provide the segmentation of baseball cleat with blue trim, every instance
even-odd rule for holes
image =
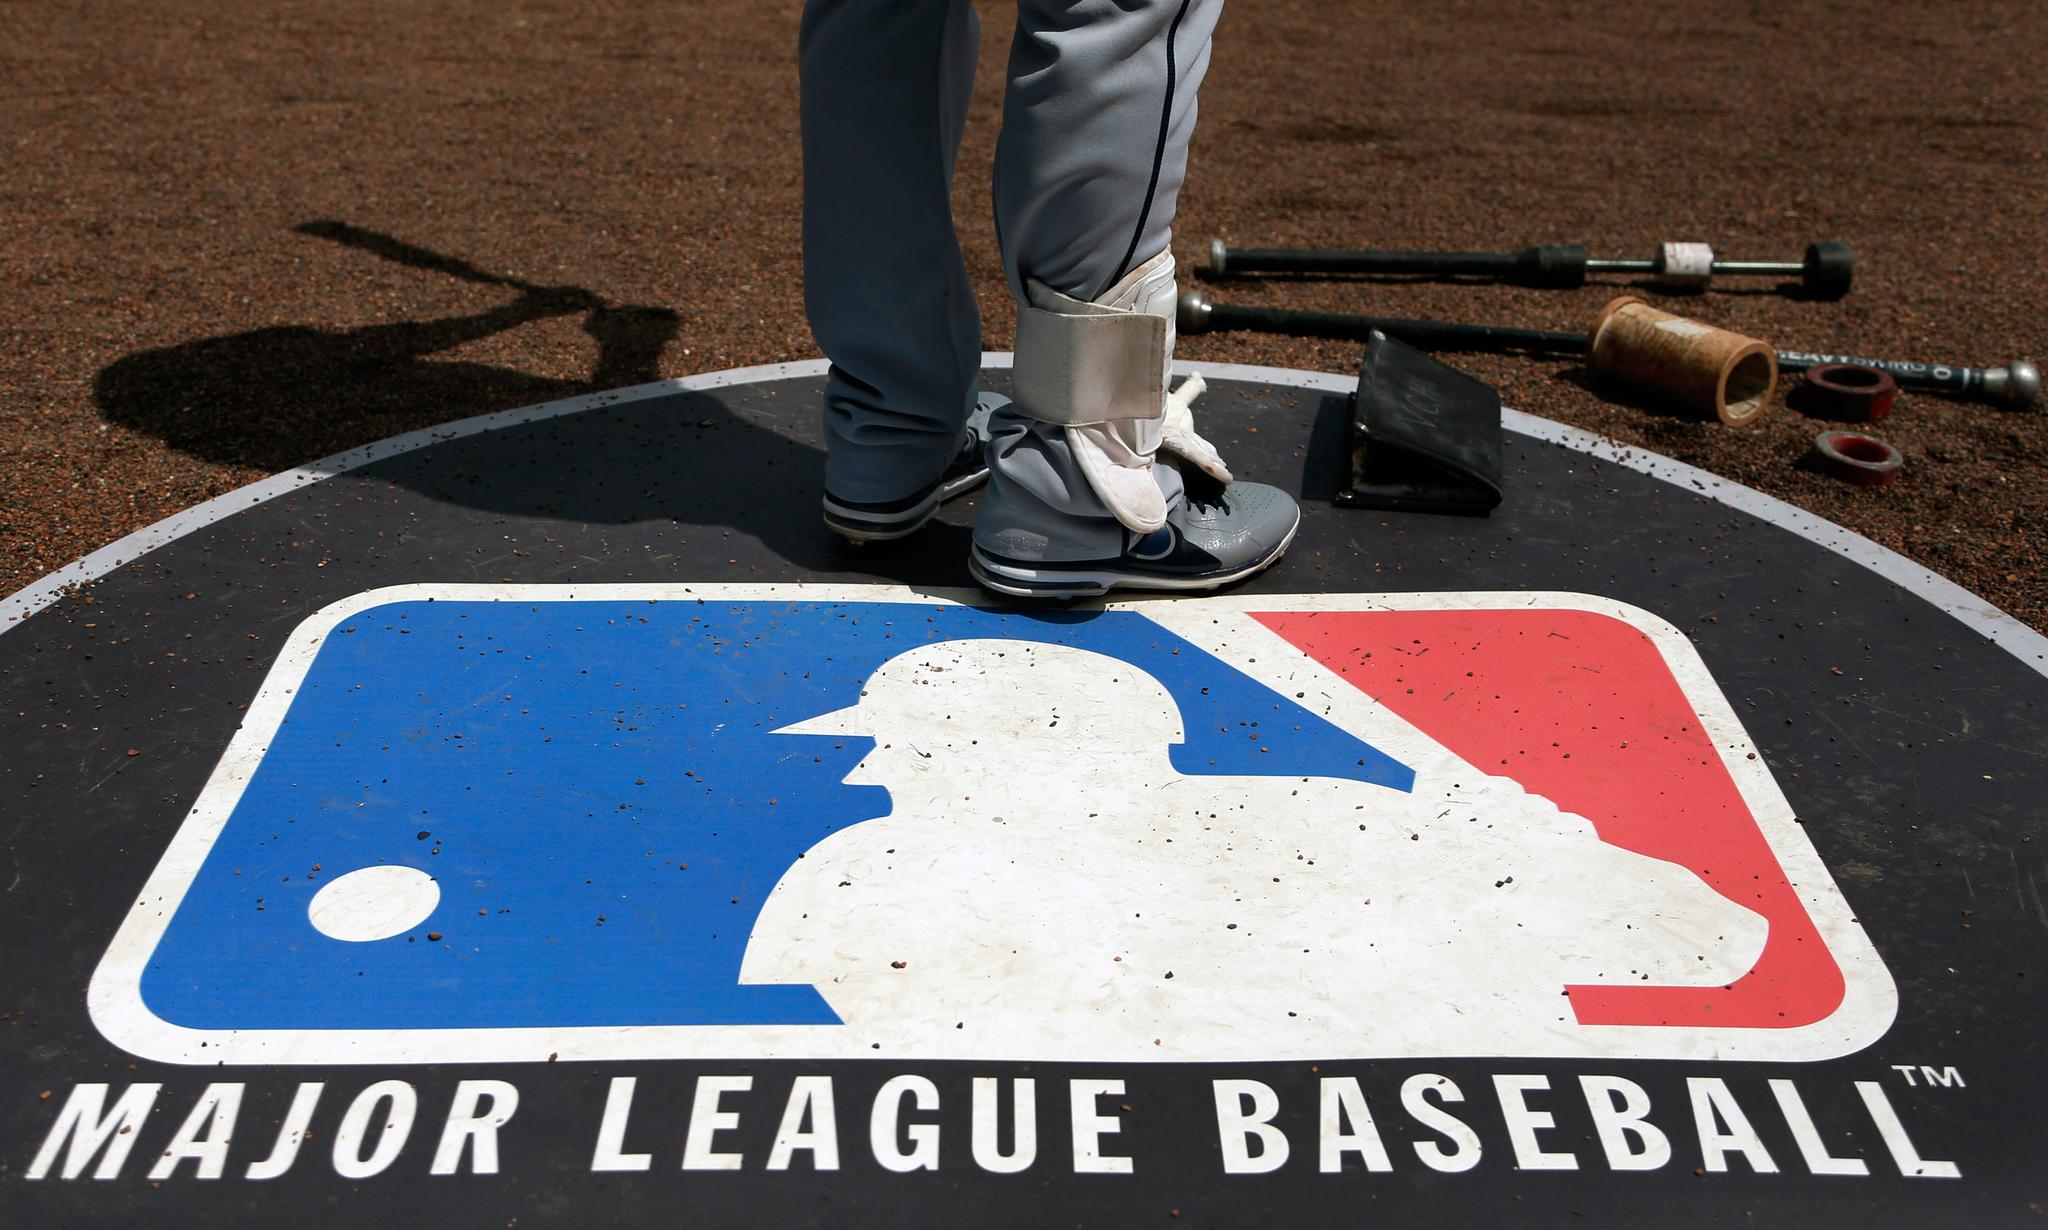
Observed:
[[[1250,577],[1275,563],[1289,546],[1300,524],[1300,511],[1294,500],[1278,488],[1251,482],[1234,482],[1210,498],[1189,497],[1168,515],[1166,526],[1147,535],[1126,532],[1124,551],[1112,558],[1064,561],[1032,560],[1003,555],[976,543],[970,551],[970,570],[980,584],[994,592],[1015,597],[1065,599],[1098,596],[1113,590],[1198,591],[1216,589]]]

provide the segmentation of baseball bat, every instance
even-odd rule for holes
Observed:
[[[1719,259],[1707,244],[1666,242],[1650,260],[1592,258],[1580,244],[1538,244],[1513,252],[1455,252],[1384,250],[1337,251],[1263,248],[1230,248],[1219,238],[1211,241],[1209,273],[1217,277],[1245,273],[1354,274],[1484,277],[1536,288],[1576,288],[1585,284],[1588,273],[1640,273],[1671,286],[1704,286],[1716,275],[1797,277],[1808,294],[1817,299],[1840,299],[1848,293],[1854,276],[1851,249],[1840,243],[1810,244],[1801,262],[1733,261]]]
[[[326,239],[361,249],[393,262],[440,273],[477,284],[501,286],[531,293],[553,289],[519,279],[488,272],[465,261],[410,244],[391,236],[335,220],[319,220],[302,224],[293,229],[299,233]]]
[[[1422,350],[1572,355],[1587,351],[1584,334],[1445,322],[1435,320],[1262,308],[1213,303],[1198,292],[1188,291],[1178,297],[1177,326],[1185,334],[1231,331],[1251,331],[1365,341],[1376,331]]]
[[[1958,364],[1894,360],[1792,351],[1777,351],[1780,370],[1796,372],[1828,364],[1849,364],[1877,369],[1890,374],[1901,387],[1941,392],[1966,400],[1977,401],[2022,411],[2034,405],[2041,394],[2041,375],[2036,363],[2018,359],[2001,368],[1978,369]]]
[[[1532,354],[1565,356],[1586,354],[1588,341],[1583,333],[1510,328],[1404,318],[1247,307],[1215,303],[1193,290],[1179,296],[1177,326],[1185,334],[1239,330],[1364,341],[1375,330],[1423,350]],[[2000,368],[1974,368],[1959,364],[1877,359],[1777,350],[1778,365],[1782,371],[1797,371],[1827,363],[1849,363],[1877,368],[1891,374],[1901,387],[1940,392],[1959,398],[2021,411],[2035,405],[2041,394],[2041,373],[2034,363],[2021,359]]]

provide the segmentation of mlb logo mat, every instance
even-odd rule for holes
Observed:
[[[990,607],[977,596],[874,586],[422,585],[373,590],[326,608],[301,624],[93,976],[88,1003],[98,1029],[136,1055],[182,1063],[432,1063],[492,1060],[846,1058],[1206,1062],[1488,1055],[1806,1061],[1849,1055],[1882,1037],[1897,1010],[1893,982],[1705,666],[1680,631],[1638,608],[1579,593],[1458,593],[1185,598],[1053,611]]]

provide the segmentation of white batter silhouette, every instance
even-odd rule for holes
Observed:
[[[1237,1061],[1295,1055],[1598,1054],[1597,1028],[1578,1025],[1563,992],[1567,984],[1723,985],[1747,972],[1764,946],[1766,920],[1715,892],[1689,869],[1602,843],[1589,821],[1438,750],[1410,793],[1338,778],[1183,775],[1168,754],[1185,737],[1177,704],[1158,681],[1125,661],[1071,647],[979,638],[935,643],[906,652],[877,669],[857,706],[785,727],[784,734],[867,735],[877,744],[845,780],[889,789],[892,813],[833,833],[786,872],[762,908],[743,966],[742,982],[814,984],[865,1051],[938,1058]]]

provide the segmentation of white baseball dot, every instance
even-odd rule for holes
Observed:
[[[415,928],[432,914],[440,900],[440,890],[434,878],[415,868],[398,865],[382,865],[363,868],[335,878],[317,892],[307,908],[311,924],[324,935],[341,941],[364,942],[390,938]]]

